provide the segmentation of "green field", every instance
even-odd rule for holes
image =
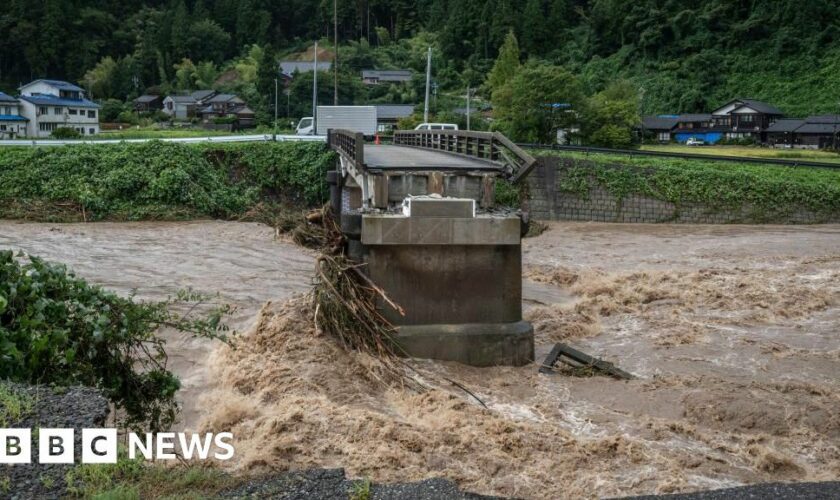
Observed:
[[[752,158],[793,159],[800,159],[836,163],[840,163],[840,155],[828,151],[793,149],[781,149],[751,146],[720,146],[716,145],[702,146],[688,146],[677,144],[669,144],[665,145],[645,145],[640,148],[645,151],[676,153],[684,153],[729,156]]]

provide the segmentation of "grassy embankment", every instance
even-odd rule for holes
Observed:
[[[832,163],[840,163],[840,155],[833,152],[817,150],[768,148],[752,146],[737,146],[715,145],[694,147],[678,144],[666,144],[664,145],[644,145],[640,148],[645,151],[676,153],[685,153],[709,155],[732,156],[751,158],[760,158],[802,160],[808,160]]]
[[[151,142],[140,144],[79,145],[58,147],[0,149],[0,218],[57,222],[116,220],[173,220],[199,218],[238,219],[258,212],[264,215],[266,211],[259,208],[287,205],[299,206],[321,204],[328,195],[324,172],[332,165],[332,155],[322,144],[304,143],[186,144]]]
[[[774,217],[799,209],[807,209],[836,221],[840,210],[840,169],[802,168],[725,162],[601,154],[535,151],[536,155],[580,160],[580,164],[573,164],[567,168],[562,186],[563,191],[586,195],[596,182],[620,199],[631,194],[638,194],[675,203],[702,203],[713,209],[726,209],[746,205],[750,207],[756,220],[772,221]]]

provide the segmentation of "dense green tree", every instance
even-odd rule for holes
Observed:
[[[488,76],[487,85],[491,92],[502,87],[516,74],[520,67],[520,56],[518,42],[514,33],[511,30],[507,35],[492,69]]]
[[[640,121],[639,108],[639,93],[632,83],[625,81],[619,81],[611,84],[604,90],[592,96],[582,114],[585,138],[588,144],[605,147],[624,148],[631,146],[633,142],[633,129]]]
[[[493,105],[497,122],[496,127],[517,141],[546,143],[554,141],[558,129],[572,128],[579,124],[579,116],[586,106],[585,95],[577,78],[567,70],[558,66],[532,63],[524,66],[505,84],[493,92]]]

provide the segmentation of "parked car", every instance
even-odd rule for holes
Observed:
[[[705,145],[705,143],[702,139],[692,138],[694,137],[687,139],[686,144],[688,146],[701,146]]]
[[[459,128],[457,124],[449,123],[421,123],[415,127],[415,130],[458,130]]]

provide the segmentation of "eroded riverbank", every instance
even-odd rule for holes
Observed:
[[[291,244],[272,240],[272,231],[259,225],[213,222],[71,225],[0,223],[0,246],[17,248],[70,265],[81,276],[124,293],[136,288],[140,297],[159,298],[185,287],[212,293],[239,307],[232,326],[250,331],[236,352],[203,343],[171,343],[172,367],[186,379],[184,427],[231,428],[238,439],[236,468],[254,470],[342,466],[353,476],[392,481],[442,476],[458,481],[462,488],[482,493],[549,498],[679,491],[778,480],[832,479],[840,475],[840,227],[614,225],[556,223],[543,235],[524,243],[525,313],[536,325],[538,360],[560,339],[610,360],[641,378],[630,382],[538,374],[535,367],[482,369],[417,360],[415,366],[461,381],[488,404],[485,410],[456,388],[447,386],[422,394],[382,387],[365,376],[365,358],[348,355],[311,329],[311,312],[303,301],[285,302],[293,294],[308,289],[314,255]]]

